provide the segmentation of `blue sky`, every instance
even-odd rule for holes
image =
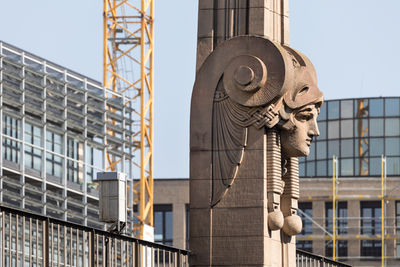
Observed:
[[[398,79],[400,75],[400,54],[398,50],[400,43],[399,27],[400,23],[400,1],[394,0],[342,0],[332,1],[310,0],[290,0],[290,24],[291,46],[301,51],[311,59],[317,69],[319,84],[327,99],[372,96],[398,96],[400,91]],[[156,178],[168,178],[189,177],[189,129],[190,97],[194,80],[195,68],[197,21],[197,0],[156,0],[155,17],[155,109],[154,172]],[[26,0],[10,1],[0,0],[1,13],[0,20],[0,39],[28,51],[97,80],[102,81],[102,0]]]

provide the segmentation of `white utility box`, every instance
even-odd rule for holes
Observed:
[[[99,182],[99,220],[103,222],[112,223],[126,222],[126,176],[124,173],[114,172],[98,172],[97,175],[97,182]]]

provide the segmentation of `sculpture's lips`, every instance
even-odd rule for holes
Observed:
[[[310,148],[312,140],[313,139],[306,139],[306,143],[308,147],[309,146]]]

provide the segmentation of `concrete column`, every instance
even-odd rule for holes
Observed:
[[[385,220],[386,233],[392,236],[396,236],[396,223],[395,216],[396,218],[395,209],[395,202],[396,201],[392,200],[386,202],[386,207],[385,205],[386,213],[386,222]],[[394,239],[385,239],[386,252],[386,256],[392,257],[395,256],[395,246],[396,240]]]
[[[174,203],[172,208],[173,212],[173,246],[178,248],[185,249],[186,247],[186,226],[185,228],[186,222],[186,208],[185,203]]]
[[[215,48],[220,43],[235,36],[244,35],[251,35],[267,37],[274,41],[288,45],[289,43],[289,9],[288,0],[199,0],[197,58],[196,71],[200,68],[206,58]]]
[[[351,236],[355,236],[360,234],[360,220],[357,218],[360,218],[360,201],[348,201],[348,235]],[[355,239],[353,239],[348,241],[348,256],[350,257],[359,256],[360,254],[360,241]]]
[[[315,201],[312,203],[312,207],[313,217],[316,223],[325,228],[325,221],[322,219],[325,218],[325,202],[323,201]],[[314,241],[313,242],[313,253],[320,255],[324,255],[325,244],[325,240],[316,240]],[[321,229],[313,225],[313,235],[318,236],[324,236],[325,232]]]

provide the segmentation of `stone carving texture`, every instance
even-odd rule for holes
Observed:
[[[297,110],[307,105],[316,110],[316,114],[308,114],[299,120],[310,120],[315,123],[315,118],[322,103],[322,94],[316,86],[315,70],[308,59],[297,51],[265,39],[255,37],[247,38],[236,42],[235,46],[243,46],[254,40],[259,43],[254,48],[253,54],[242,54],[232,57],[223,71],[222,77],[218,82],[214,96],[212,126],[212,144],[213,149],[212,158],[212,188],[211,207],[217,205],[234,181],[246,150],[248,127],[267,128],[267,160],[268,224],[271,230],[277,230],[283,228],[285,219],[281,210],[281,199],[282,195],[291,197],[289,212],[285,214],[287,218],[284,230],[288,235],[297,234],[301,229],[301,220],[296,216],[299,183],[298,178],[298,160],[292,157],[308,155],[307,149],[301,154],[293,152],[291,147],[282,152],[281,141],[290,143],[291,139],[299,143],[309,142],[303,145],[308,147],[313,136],[318,134],[318,130],[314,131],[301,125],[295,125]],[[300,131],[305,133],[306,139],[300,140],[295,134]],[[282,171],[281,161],[285,163],[286,174]],[[287,132],[282,135],[285,139],[281,140],[281,130]]]
[[[290,238],[301,231],[301,220],[297,214],[297,201],[299,197],[299,184],[298,157],[308,155],[312,138],[319,134],[316,119],[323,101],[323,96],[317,86],[316,73],[310,61],[298,51],[265,38],[252,36],[238,36],[230,39],[220,44],[206,59],[197,74],[192,96],[191,112],[190,243],[192,252],[191,261],[192,266],[235,265],[294,266],[295,240]],[[241,244],[253,244],[251,248]],[[290,264],[286,264],[291,257]]]

